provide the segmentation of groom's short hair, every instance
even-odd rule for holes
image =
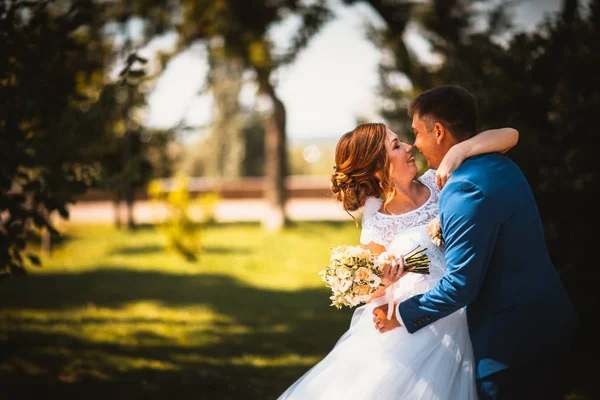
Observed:
[[[458,141],[465,140],[475,135],[477,131],[477,107],[475,97],[469,92],[460,86],[448,85],[433,88],[423,92],[415,98],[409,106],[408,113],[411,118],[417,113],[421,119],[429,119],[428,128],[430,130],[435,122],[439,122],[443,124]]]

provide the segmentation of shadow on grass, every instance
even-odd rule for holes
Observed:
[[[247,248],[221,247],[221,246],[203,246],[201,251],[201,255],[205,253],[210,254],[228,255],[232,254],[247,255],[254,253],[251,249]]]
[[[156,229],[157,225],[158,224],[152,223],[136,223],[130,230],[124,229],[126,228],[121,228],[120,230],[128,232],[133,233],[137,231],[139,232],[146,231],[151,231]]]
[[[112,249],[109,254],[112,255],[144,255],[160,253],[164,251],[163,247],[156,245],[147,245],[145,246],[131,246],[116,248]]]
[[[311,366],[293,361],[274,366],[262,361],[288,357],[294,354],[318,359],[328,352],[349,324],[351,310],[338,311],[330,307],[326,289],[310,289],[288,292],[256,288],[226,275],[176,275],[157,272],[105,269],[100,266],[96,271],[78,274],[37,275],[0,282],[0,302],[3,310],[42,310],[47,312],[85,307],[91,303],[99,307],[118,309],[133,301],[156,301],[167,307],[206,307],[221,318],[217,321],[192,322],[162,319],[160,314],[149,319],[141,318],[81,317],[74,321],[57,318],[39,320],[0,313],[0,360],[11,360],[7,370],[0,362],[0,379],[11,384],[2,393],[14,390],[16,398],[34,398],[38,389],[53,388],[52,393],[69,398],[81,395],[78,391],[100,385],[98,391],[89,389],[84,398],[105,398],[109,392],[112,398],[148,398],[197,397],[209,399],[224,399],[229,398],[260,399],[275,398]],[[161,323],[170,329],[186,328],[190,344],[182,345],[157,332],[140,329],[132,335],[135,345],[119,345],[109,342],[83,340],[75,334],[93,326],[111,324]],[[173,366],[174,370],[146,367],[123,371],[112,360],[122,357]],[[75,383],[60,383],[66,371],[74,368],[79,380]],[[35,373],[22,365],[34,366]]]

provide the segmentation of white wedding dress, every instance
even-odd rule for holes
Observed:
[[[307,400],[326,399],[384,400],[388,399],[401,400],[437,399],[442,400],[468,400],[477,398],[473,366],[474,362],[464,309],[427,326],[411,335],[403,326],[382,334],[374,326],[372,312],[374,308],[387,302],[386,295],[355,309],[349,329],[338,341],[329,354],[301,377],[278,398]],[[430,190],[431,196],[420,208],[404,214],[392,216],[378,212],[382,203],[380,199],[370,198],[364,206],[361,243],[377,242],[394,254],[405,254],[419,245],[427,248],[426,252],[431,261],[429,275],[407,274],[392,287],[395,303],[431,289],[445,273],[444,252],[433,244],[426,230],[426,224],[438,216],[438,204],[439,192],[434,183],[435,171],[429,170],[420,179]]]

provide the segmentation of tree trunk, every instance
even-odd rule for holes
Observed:
[[[127,213],[127,229],[131,231],[136,228],[134,217],[134,205],[135,199],[134,194],[134,187],[132,183],[128,181],[127,185],[127,189],[125,193],[125,198]]]
[[[136,228],[136,226],[134,216],[134,195],[133,190],[129,190],[127,194],[126,205],[127,203],[127,228],[128,230],[132,230]]]
[[[131,172],[129,171],[132,158],[133,149],[133,134],[130,132],[126,132],[122,141],[122,164],[125,170],[124,178],[122,182],[123,186],[122,190],[122,194],[126,203],[127,209],[127,223],[126,227],[129,231],[135,228],[135,224],[133,212],[134,202],[134,186],[132,182]],[[128,101],[132,101],[129,99],[132,94],[130,91],[128,94]],[[129,110],[132,107],[128,107]]]
[[[263,227],[268,231],[277,231],[284,227],[288,221],[285,213],[286,195],[286,189],[285,182],[288,170],[287,165],[286,126],[286,113],[284,104],[277,96],[273,88],[269,83],[268,88],[268,95],[273,103],[273,108],[271,116],[266,120],[265,135],[265,152],[266,160],[265,183],[265,198],[267,205],[267,209],[263,219]]]
[[[116,229],[119,230],[121,227],[121,210],[120,212],[121,204],[121,193],[119,187],[115,190],[113,202],[114,214],[114,224]]]
[[[241,175],[244,152],[244,145],[241,133],[243,127],[239,102],[239,97],[243,81],[242,76],[244,71],[242,61],[236,58],[213,56],[211,70],[213,102],[213,119],[210,130],[210,136],[206,147],[210,149],[204,156],[207,175],[211,176],[229,178],[236,178]]]

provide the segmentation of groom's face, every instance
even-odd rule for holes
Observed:
[[[421,118],[419,114],[415,113],[412,120],[412,128],[415,138],[413,146],[417,148],[422,153],[430,168],[437,169],[441,160],[439,156],[439,151],[440,151],[433,128],[434,124],[429,121],[428,117]]]

